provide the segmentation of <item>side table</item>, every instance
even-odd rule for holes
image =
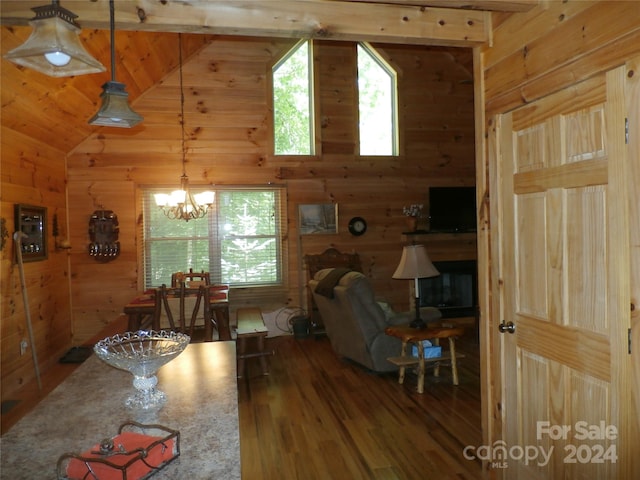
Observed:
[[[457,358],[461,358],[465,356],[456,354],[455,347],[455,337],[464,335],[464,329],[460,327],[448,328],[450,327],[429,327],[422,329],[416,329],[407,325],[393,326],[385,328],[385,334],[399,338],[402,340],[401,356],[397,357],[389,357],[388,361],[400,367],[398,383],[404,384],[405,370],[407,366],[418,365],[418,382],[417,389],[418,393],[423,393],[425,368],[426,363],[436,363],[434,374],[439,377],[439,363],[444,360],[450,360],[454,385],[458,385]],[[424,359],[424,351],[422,345],[422,341],[427,340],[433,340],[435,345],[439,345],[439,339],[447,338],[449,342],[449,352],[438,357],[428,358]],[[417,345],[418,357],[412,356],[407,348],[409,344],[413,344]]]

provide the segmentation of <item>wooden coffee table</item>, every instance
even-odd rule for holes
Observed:
[[[427,363],[436,363],[434,370],[434,375],[439,377],[439,369],[441,361],[450,361],[454,385],[458,385],[457,358],[461,358],[465,355],[456,354],[455,347],[455,338],[464,334],[464,329],[460,327],[429,327],[422,329],[416,329],[406,325],[386,327],[385,334],[402,339],[402,345],[400,357],[391,357],[387,360],[400,367],[398,380],[399,384],[404,384],[405,370],[407,366],[418,365],[418,382],[417,389],[418,393],[423,393],[425,368]],[[444,354],[439,357],[425,358],[422,343],[425,339],[431,341],[435,345],[439,345],[440,338],[447,338],[449,342],[449,352]],[[413,357],[407,345],[417,345],[418,357]]]

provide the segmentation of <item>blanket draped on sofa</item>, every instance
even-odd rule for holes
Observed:
[[[348,268],[334,268],[325,276],[321,279],[315,289],[315,293],[321,295],[330,299],[334,298],[334,288],[339,282],[341,278],[352,270]]]

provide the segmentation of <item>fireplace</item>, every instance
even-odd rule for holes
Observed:
[[[436,277],[420,279],[419,283],[420,293],[420,306],[431,306],[436,307],[442,312],[443,318],[472,317],[477,316],[477,268],[475,259],[465,261],[450,261],[432,262],[441,275]]]

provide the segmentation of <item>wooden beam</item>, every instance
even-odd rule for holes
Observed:
[[[169,0],[162,2],[155,0],[139,0],[135,2],[116,0],[115,5],[116,30],[180,32],[290,38],[315,38],[337,40],[456,46],[475,46],[487,42],[490,30],[490,13],[481,11],[381,4],[369,4],[330,0],[236,0],[232,2],[219,0]],[[78,16],[77,20],[83,28],[109,29],[109,0],[67,0],[60,3]],[[43,0],[31,1],[3,0],[0,4],[0,22],[4,25],[24,25],[34,16],[30,8],[43,4]]]
[[[525,12],[530,10],[539,4],[539,0],[332,0],[337,1],[372,3],[402,5],[409,5],[427,7],[437,7],[476,10],[496,11],[507,12]]]

